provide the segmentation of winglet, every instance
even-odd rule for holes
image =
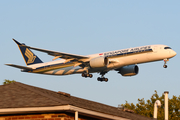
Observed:
[[[18,42],[18,41],[13,38],[12,40],[14,40],[14,42],[18,45],[22,45],[22,44]]]

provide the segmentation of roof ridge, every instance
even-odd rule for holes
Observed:
[[[37,87],[29,85],[24,84],[19,82],[15,82],[12,84],[15,84],[30,91],[34,92],[43,96],[57,102],[63,104],[67,104],[69,103],[65,101],[61,102],[63,101],[51,95],[37,90],[37,89],[41,89],[41,90],[53,92],[57,94],[59,94],[54,91],[49,90]]]

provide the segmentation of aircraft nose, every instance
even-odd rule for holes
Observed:
[[[173,57],[176,56],[177,53],[176,52],[172,50],[171,53]]]

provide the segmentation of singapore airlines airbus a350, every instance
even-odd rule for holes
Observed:
[[[21,52],[27,66],[23,66],[11,64],[6,64],[6,65],[18,68],[23,72],[35,73],[53,75],[63,75],[78,74],[82,74],[82,77],[88,77],[92,78],[94,76],[90,73],[98,73],[102,76],[97,78],[98,81],[108,81],[108,78],[105,78],[104,75],[111,70],[115,70],[116,71],[123,76],[133,76],[138,74],[139,69],[137,65],[137,64],[156,61],[163,60],[164,60],[164,64],[162,67],[167,68],[166,62],[171,58],[175,56],[176,52],[174,51],[169,47],[165,45],[150,45],[138,47],[119,50],[112,51],[89,55],[84,56],[80,55],[71,54],[43,49],[28,46],[13,39],[18,46]],[[55,61],[53,61],[44,63],[29,49],[35,50],[46,53],[49,55],[54,56]],[[55,60],[55,59],[60,58],[62,58],[59,60]]]

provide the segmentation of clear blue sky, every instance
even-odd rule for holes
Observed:
[[[117,107],[120,104],[126,103],[125,101],[136,103],[138,98],[149,99],[156,89],[160,96],[165,91],[169,91],[169,99],[173,95],[180,96],[180,80],[179,71],[180,67],[179,63],[180,59],[179,55],[180,51],[180,1],[178,0],[171,1],[167,0],[153,0],[149,1],[139,0],[134,1],[132,0],[93,0],[89,1],[85,0],[70,0],[66,1],[60,0],[55,0],[51,1],[47,0],[36,0],[32,1],[16,0],[8,0],[6,1],[1,1],[0,8],[0,38],[1,42],[0,47],[0,51],[1,55],[0,60],[0,83],[3,83],[4,79],[15,80],[27,84],[55,91],[61,91],[69,93],[74,96],[99,102]],[[164,70],[163,66],[164,62],[162,61],[138,65],[140,70],[138,76],[128,77],[123,77],[115,71],[111,71],[105,76],[109,78],[109,82],[98,82],[97,78],[100,74],[95,73],[93,78],[82,78],[80,74],[65,76],[52,76],[27,73],[23,73],[18,69],[6,66],[4,64],[9,63],[26,66],[17,45],[12,40],[12,38],[31,46],[52,50],[75,54],[85,55],[139,46],[155,44],[164,44],[173,48],[178,54],[168,62],[168,68]],[[45,62],[51,61],[53,57],[41,52],[33,51]]]

